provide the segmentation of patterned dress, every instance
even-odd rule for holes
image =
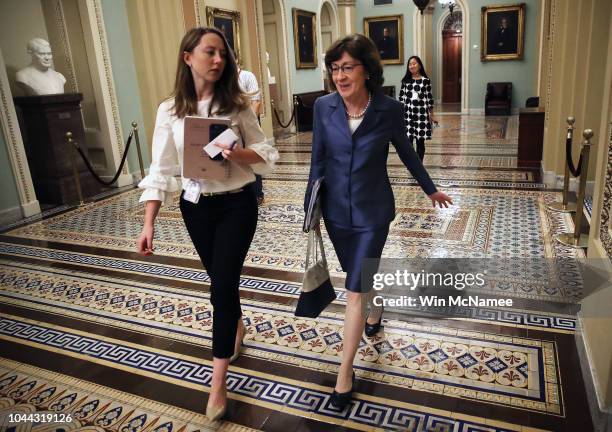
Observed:
[[[429,119],[428,112],[433,109],[434,103],[431,88],[431,83],[429,78],[415,79],[411,78],[402,84],[399,96],[399,100],[404,104],[405,110],[405,122],[409,137],[419,139],[431,140],[432,126]]]

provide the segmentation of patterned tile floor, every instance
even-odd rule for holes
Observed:
[[[243,354],[229,370],[229,413],[223,422],[209,423],[203,415],[211,373],[209,279],[187,238],[176,204],[163,209],[158,220],[156,255],[147,261],[133,252],[133,242],[141,227],[143,207],[137,203],[139,192],[129,189],[111,197],[107,193],[86,207],[52,209],[43,216],[0,228],[0,427],[7,430],[160,431],[255,430],[278,431],[381,430],[424,431],[591,431],[584,387],[575,346],[576,317],[559,306],[572,303],[580,293],[570,289],[572,282],[543,283],[536,263],[540,259],[581,258],[584,253],[555,243],[554,234],[572,229],[571,220],[563,214],[547,212],[546,204],[559,198],[559,192],[545,190],[536,171],[516,170],[517,118],[448,115],[440,116],[441,124],[428,148],[427,164],[434,181],[452,195],[456,205],[447,210],[434,210],[394,154],[389,157],[389,172],[397,202],[397,212],[383,256],[523,260],[520,277],[483,286],[483,293],[503,292],[517,300],[518,307],[506,309],[463,307],[449,316],[386,311],[383,331],[371,339],[363,336],[356,360],[357,390],[352,404],[343,413],[330,408],[329,397],[342,353],[342,325],[345,297],[342,273],[329,241],[325,239],[338,299],[316,320],[296,318],[293,314],[304,264],[305,236],[301,233],[302,201],[308,168],[311,133],[304,133],[277,139],[283,158],[276,171],[265,179],[266,201],[260,209],[258,229],[241,277],[241,294],[248,333]],[[64,414],[64,424],[36,423],[34,414]]]
[[[460,155],[432,155],[426,153],[424,162],[426,166],[467,167],[500,168],[515,168],[517,163],[517,156],[472,156],[468,155],[464,156]],[[283,153],[282,158],[283,163],[310,163],[310,154],[304,153]],[[401,166],[402,163],[397,154],[390,154],[388,160],[388,164],[392,166]]]
[[[432,138],[431,143],[450,144],[460,143],[469,145],[478,144],[496,144],[500,143],[509,144],[517,144],[518,136],[518,116],[501,117],[490,116],[486,117],[476,115],[470,116],[451,114],[443,116],[440,120],[440,127],[435,129]],[[312,139],[312,132],[303,132],[293,136],[286,136],[278,140],[279,144],[293,143],[298,142],[310,142]]]

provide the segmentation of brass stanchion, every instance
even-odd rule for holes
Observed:
[[[568,213],[576,211],[576,204],[568,203],[569,187],[570,174],[568,162],[566,157],[565,165],[564,178],[562,197],[562,201],[552,203],[547,206],[550,210],[559,212]],[[575,117],[568,117],[567,120],[568,125],[567,128],[567,139],[572,139],[573,135],[573,126],[575,121]]]
[[[278,124],[278,119],[277,121],[274,115],[275,109],[275,103],[273,98],[270,98],[271,112],[272,121],[273,125],[273,129],[275,128],[274,123]],[[278,126],[280,126],[279,124]]]
[[[581,152],[581,158],[583,158],[582,171],[580,175],[580,179],[577,202],[576,204],[577,210],[574,215],[574,232],[559,234],[556,236],[556,240],[565,245],[575,248],[586,248],[588,245],[588,234],[581,234],[580,231],[583,212],[586,183],[588,175],[589,156],[591,144],[591,139],[594,135],[592,129],[586,129],[583,133],[584,138],[583,145]]]
[[[78,145],[72,138],[72,132],[66,132],[65,137],[66,135],[67,142],[70,148],[69,150],[74,179],[76,187],[79,200],[79,206],[83,206],[84,202],[81,188],[80,179],[76,165],[74,153],[75,150]],[[75,147],[74,149],[71,147]]]
[[[293,98],[293,102],[295,113],[295,117],[294,121],[295,121],[296,134],[300,133],[299,132],[299,127],[298,118],[297,107],[299,104],[299,102],[297,96],[294,95]]]
[[[139,141],[138,128],[137,121],[136,123],[135,121],[131,123],[133,129],[135,141],[136,143],[137,153],[139,165],[141,176],[141,180],[145,178],[145,174],[141,152],[140,142]]]

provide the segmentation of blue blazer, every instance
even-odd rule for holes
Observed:
[[[390,141],[394,145],[400,158],[427,195],[436,192],[436,188],[419,159],[407,135],[404,118],[404,107],[401,103],[379,92],[372,95],[372,100],[359,127],[351,135],[344,105],[339,94],[336,92],[317,99],[314,106],[313,136],[311,165],[308,185],[305,198],[305,205],[308,201],[313,182],[321,176],[325,177],[322,192],[322,210],[325,220],[344,227],[379,227],[390,223],[395,218],[395,202],[386,167]]]

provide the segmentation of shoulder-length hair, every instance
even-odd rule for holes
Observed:
[[[422,77],[427,78],[429,78],[425,71],[425,69],[421,59],[417,56],[415,55],[410,57],[406,65],[406,72],[404,76],[401,81],[403,82],[407,82],[412,76],[412,74],[409,69],[409,64],[412,59],[415,59],[416,61],[419,65],[419,73]]]
[[[362,63],[368,78],[365,83],[368,90],[372,93],[380,90],[384,81],[383,70],[379,53],[373,41],[369,38],[361,34],[352,34],[334,42],[327,51],[324,59],[327,72],[328,80],[333,89],[337,90],[333,81],[331,71],[331,64],[341,58],[344,53],[348,53],[352,57]]]
[[[186,33],[181,42],[178,55],[177,69],[173,91],[170,97],[174,98],[173,112],[179,119],[189,115],[197,114],[197,97],[192,72],[184,60],[184,53],[193,51],[205,34],[213,33],[219,36],[223,41],[226,53],[224,70],[219,79],[215,84],[213,97],[209,106],[209,116],[214,103],[216,114],[228,114],[235,110],[242,110],[249,106],[248,100],[240,88],[238,82],[238,69],[233,53],[223,33],[214,28],[206,27],[198,27],[190,30]]]

